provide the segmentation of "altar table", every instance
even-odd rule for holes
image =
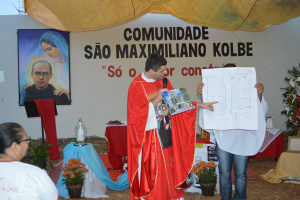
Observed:
[[[283,133],[278,129],[267,129],[266,132],[265,138],[263,143],[262,146],[257,154],[253,156],[249,156],[249,159],[269,158],[278,158],[281,154],[283,151]]]
[[[122,157],[126,157],[127,155],[127,126],[126,122],[123,122],[123,125],[108,125],[106,128],[105,134],[105,138],[107,141],[107,147],[108,159],[112,169],[122,169]]]
[[[108,197],[105,195],[106,187],[115,190],[123,190],[129,188],[128,173],[126,172],[119,176],[117,182],[113,182],[106,168],[102,162],[98,154],[91,143],[87,143],[87,145],[83,146],[75,146],[75,142],[71,142],[65,146],[63,152],[64,156],[63,167],[67,163],[69,159],[73,158],[78,159],[80,158],[83,163],[84,161],[89,172],[84,174],[85,178],[81,196],[88,198],[93,198]],[[69,196],[68,191],[65,184],[63,184],[63,176],[62,178],[63,170],[56,185],[60,197],[68,198]]]
[[[126,122],[122,125],[110,125],[106,127],[105,136],[107,143],[107,147],[108,157],[110,164],[113,169],[122,169],[122,157],[127,157],[127,129]],[[262,147],[258,153],[254,156],[249,156],[249,159],[268,158],[278,158],[283,151],[283,133],[281,133],[279,129],[266,129],[266,136]],[[197,139],[197,143],[210,143],[208,139],[202,140],[204,139]]]

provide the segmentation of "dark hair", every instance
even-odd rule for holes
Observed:
[[[145,70],[146,72],[150,70],[151,69],[155,71],[155,72],[159,70],[162,67],[160,66],[165,66],[167,64],[167,60],[162,56],[156,53],[154,53],[150,55],[149,56],[146,61]]]
[[[48,44],[52,46],[53,47],[57,48],[56,43],[55,45],[54,41],[51,41],[53,40],[42,38],[44,39],[41,39],[40,43],[44,43],[43,42]]]
[[[35,62],[34,62],[32,66],[32,74],[34,72],[34,68],[35,64],[40,63],[49,65],[50,69],[50,74],[52,74],[52,66],[48,61],[44,60],[39,60]]]
[[[223,66],[225,67],[235,67],[237,66],[233,63],[228,63]]]
[[[0,124],[0,154],[4,154],[6,149],[12,146],[13,143],[16,142],[20,141],[22,139],[22,135],[21,132],[23,129],[23,128],[20,124],[12,122],[6,122],[8,123],[4,123]]]

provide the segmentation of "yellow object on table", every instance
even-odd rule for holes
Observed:
[[[275,169],[274,170],[261,175],[259,176],[262,178],[267,181],[271,183],[280,183],[282,178],[287,177],[300,177],[300,153],[298,152],[283,152],[280,156]]]
[[[210,135],[208,132],[202,129],[201,130],[200,138],[203,139],[209,139]]]

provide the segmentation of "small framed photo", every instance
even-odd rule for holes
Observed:
[[[289,136],[288,139],[288,151],[299,152],[300,152],[300,137],[298,136]]]

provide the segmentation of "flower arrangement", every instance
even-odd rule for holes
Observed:
[[[216,173],[216,169],[217,165],[212,161],[207,162],[203,161],[201,161],[194,166],[193,165],[192,172],[195,173],[197,175],[200,181],[215,181],[217,176]]]
[[[63,172],[64,172],[62,176],[64,177],[64,181],[63,179],[64,184],[70,185],[71,184],[78,184],[83,182],[84,180],[84,173],[89,171],[88,170],[88,169],[84,167],[87,166],[83,163],[82,163],[80,159],[75,159],[73,158],[68,160],[68,163],[65,164],[65,167],[62,168]]]
[[[287,81],[289,85],[289,86],[285,88],[280,88],[286,91],[283,94],[284,99],[283,100],[285,108],[285,110],[281,112],[281,113],[286,115],[288,119],[287,119],[286,123],[287,129],[291,134],[291,135],[295,135],[297,132],[300,126],[300,94],[299,96],[300,88],[300,74],[299,70],[295,67],[294,66],[292,70],[288,70],[288,73],[293,77],[287,78],[285,78],[285,81]]]

